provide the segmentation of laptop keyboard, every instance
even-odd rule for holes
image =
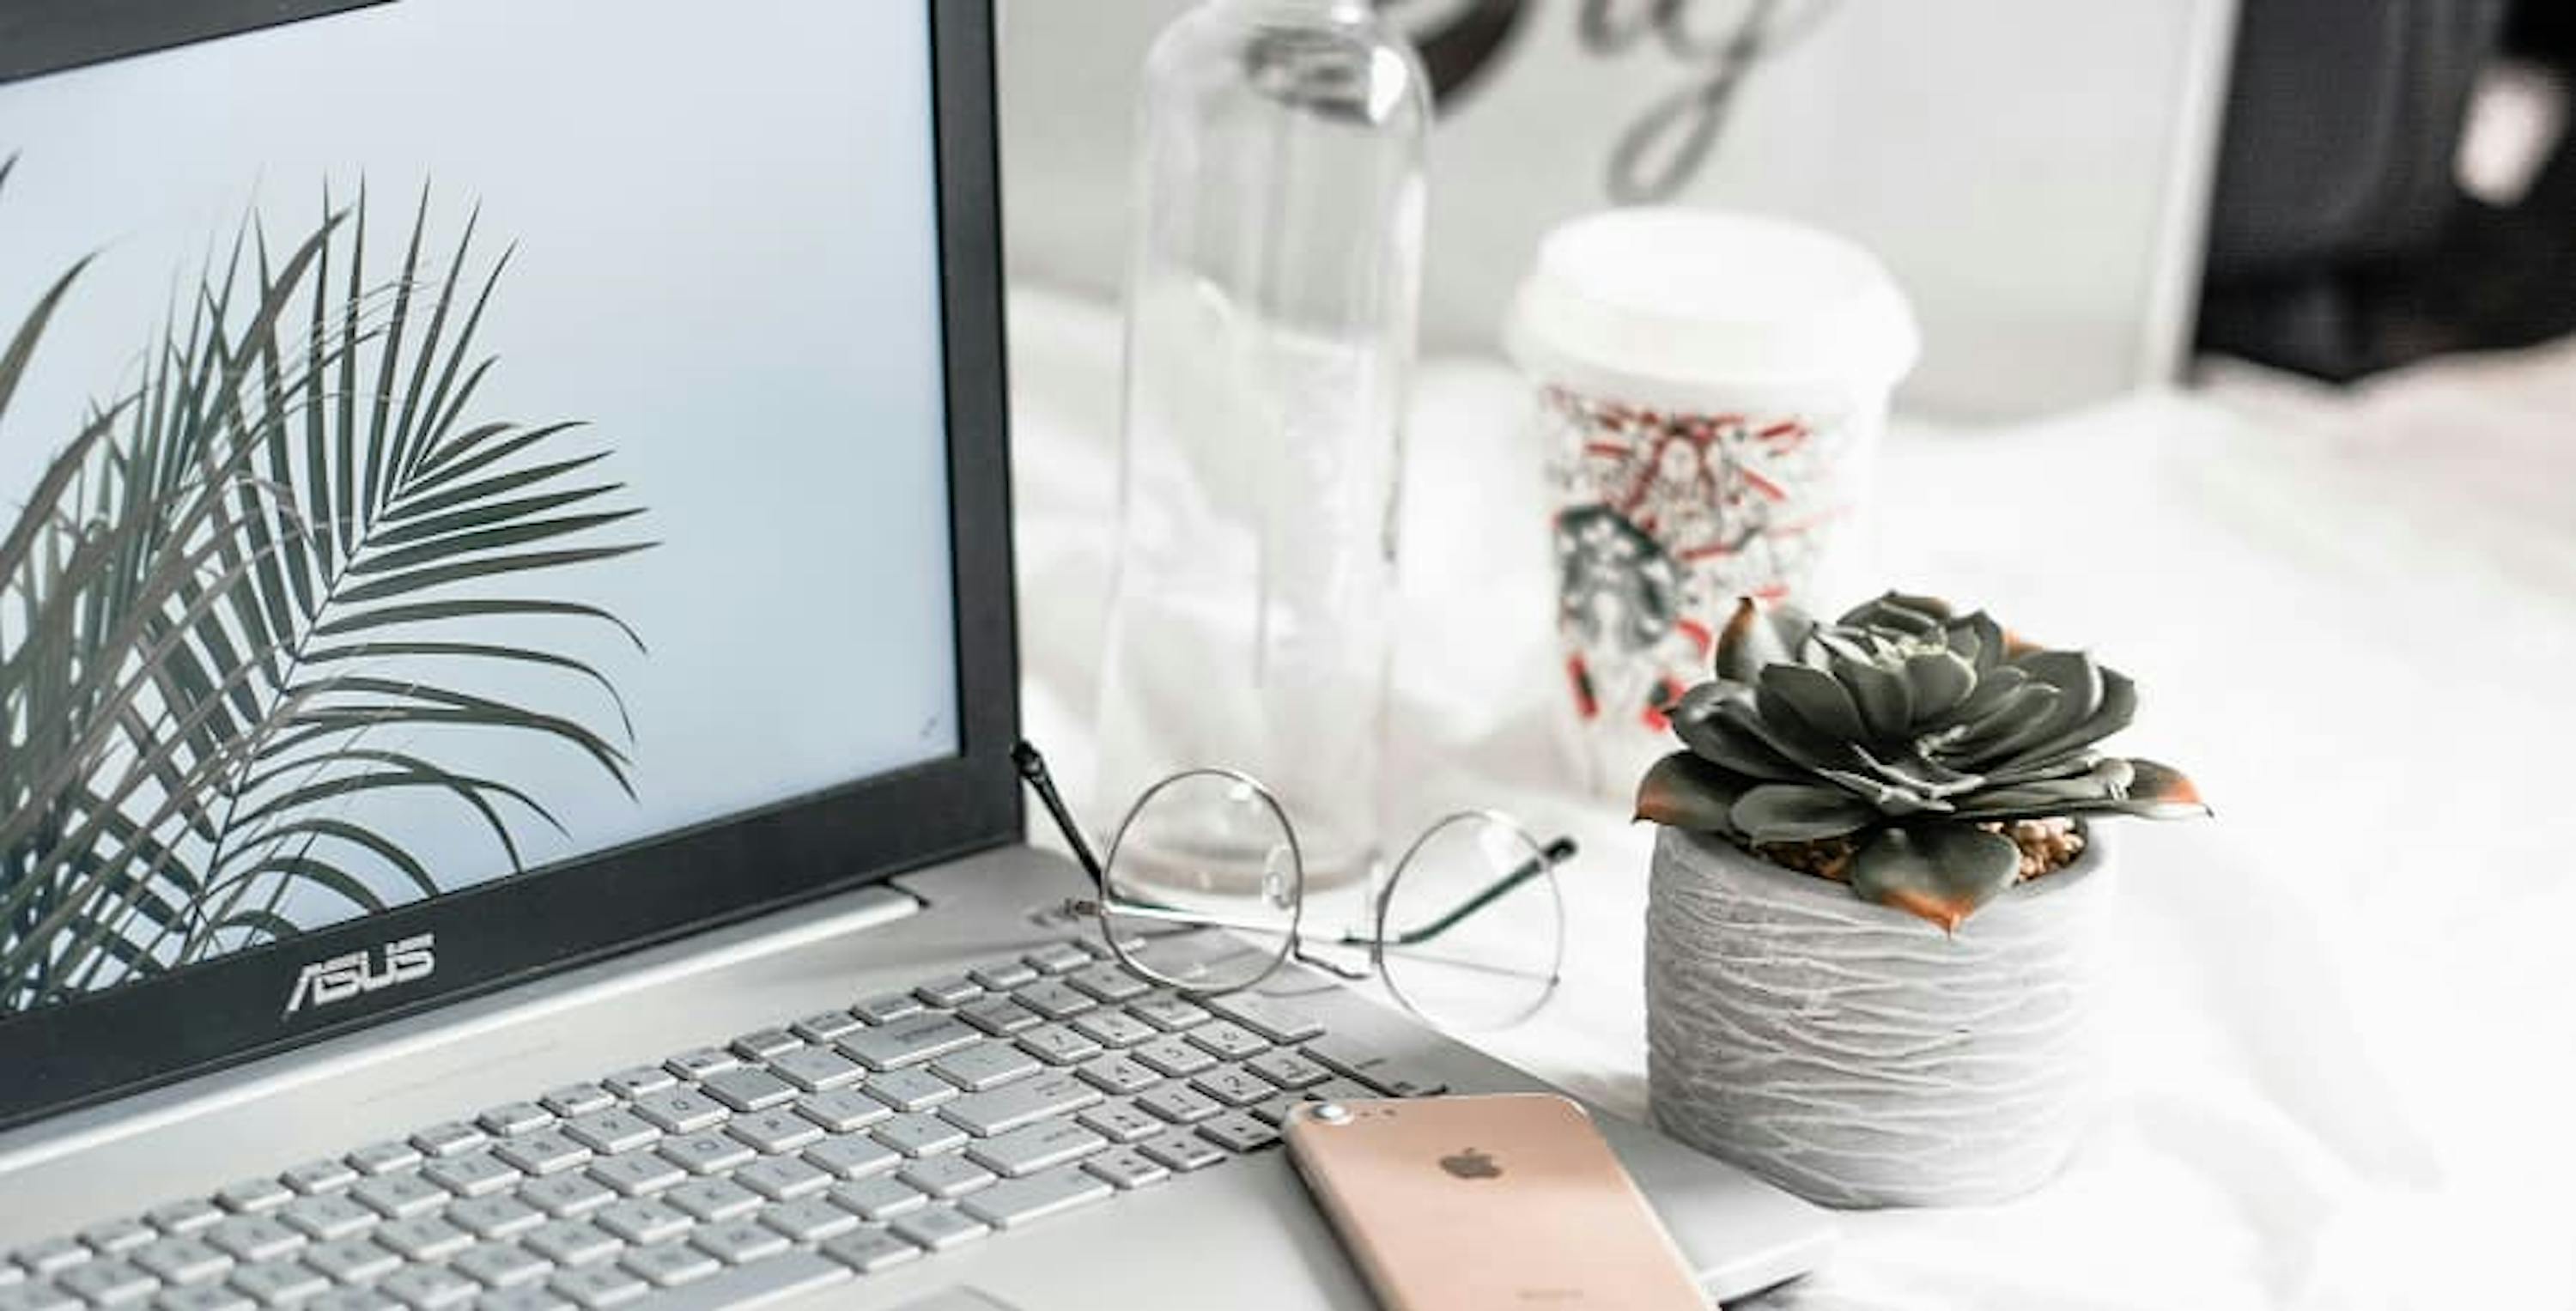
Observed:
[[[601,1311],[711,1311],[749,1306],[895,1267],[1272,1147],[1289,1108],[1300,1101],[1443,1092],[1437,1080],[1338,1040],[1289,1004],[1250,995],[1193,999],[1149,986],[1087,943],[1067,941],[893,993],[431,1125],[412,1133],[25,1246],[0,1261],[0,1311]]]

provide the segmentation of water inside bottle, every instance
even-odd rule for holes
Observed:
[[[1163,774],[1191,766],[1228,765],[1259,776],[1282,800],[1297,829],[1311,888],[1366,882],[1377,866],[1380,739],[1394,600],[1394,529],[1404,388],[1412,352],[1423,223],[1422,133],[1427,112],[1417,63],[1359,7],[1215,0],[1173,26],[1149,63],[1137,209],[1138,243],[1127,286],[1126,398],[1118,561],[1100,688],[1100,812],[1111,819]],[[1168,845],[1173,878],[1192,887],[1259,883],[1266,854],[1212,826]]]

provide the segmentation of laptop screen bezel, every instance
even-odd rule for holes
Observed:
[[[1013,607],[991,0],[921,0],[931,24],[958,710],[959,754],[359,919],[0,1020],[0,1130],[249,1060],[1020,839],[1022,807],[1008,752],[1017,735],[1017,667]],[[285,1004],[306,965],[424,935],[435,934],[435,973],[414,982],[288,1015]],[[205,7],[179,2],[120,6],[119,49],[103,53],[94,39],[55,39],[65,65],[207,38]],[[277,22],[278,5],[241,6],[236,32]],[[32,12],[76,24],[85,6],[40,4]],[[350,7],[308,2],[307,15]],[[144,16],[165,15],[162,40]]]

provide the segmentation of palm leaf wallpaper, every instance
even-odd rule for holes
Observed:
[[[0,513],[0,1015],[36,1007],[444,890],[378,801],[429,796],[447,821],[481,831],[514,871],[531,827],[563,830],[540,788],[460,765],[459,743],[503,737],[570,753],[631,798],[634,731],[616,687],[577,639],[607,633],[641,651],[642,637],[583,591],[586,566],[648,548],[631,496],[605,472],[606,451],[576,421],[526,423],[492,415],[481,396],[497,361],[475,346],[510,257],[481,253],[473,216],[442,235],[427,188],[402,223],[381,223],[363,192],[340,208],[325,198],[308,230],[276,242],[249,218],[183,287],[128,377],[60,427],[26,501]],[[60,272],[0,348],[0,442],[17,443],[53,416],[11,415],[9,402],[95,256]],[[568,689],[551,703],[529,695],[530,686]],[[0,159],[0,194],[16,162]]]

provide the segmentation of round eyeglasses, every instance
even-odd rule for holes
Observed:
[[[1507,815],[1486,809],[1452,813],[1424,829],[1393,863],[1367,909],[1367,930],[1312,935],[1306,928],[1307,859],[1287,810],[1270,788],[1244,771],[1210,767],[1177,771],[1141,792],[1114,830],[1105,859],[1097,858],[1048,774],[1042,754],[1024,741],[1013,760],[1095,886],[1095,897],[1068,902],[1068,912],[1097,922],[1115,959],[1142,978],[1190,996],[1223,993],[1262,984],[1292,961],[1350,981],[1379,980],[1397,1003],[1432,1024],[1455,1031],[1491,1030],[1524,1021],[1546,1004],[1560,982],[1565,946],[1565,919],[1555,869],[1577,850],[1570,837],[1543,843]],[[1365,955],[1365,967],[1335,956]]]

